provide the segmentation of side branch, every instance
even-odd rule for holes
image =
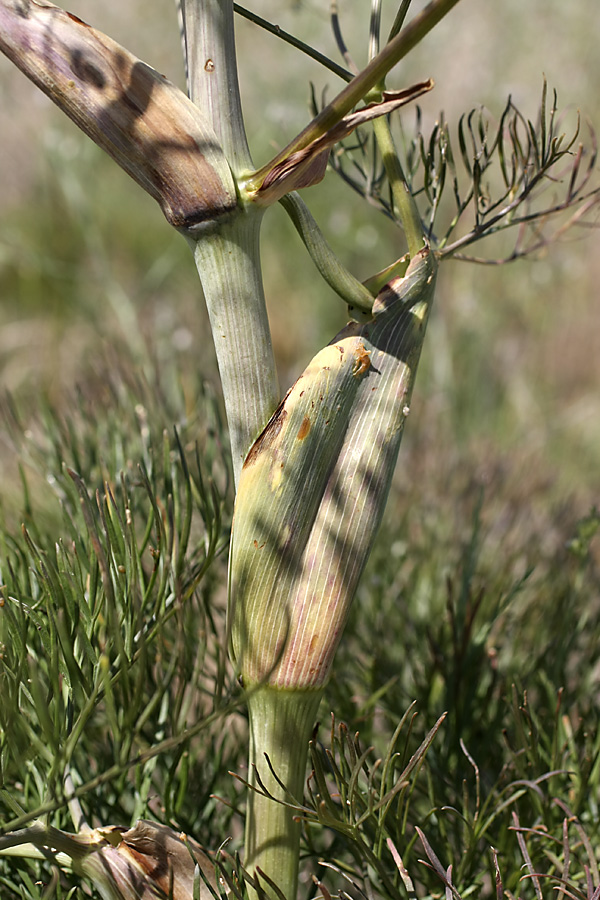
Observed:
[[[292,141],[265,166],[253,175],[253,180],[259,185],[267,173],[285,162],[294,154],[305,149],[332,129],[361,101],[384,80],[387,73],[419,43],[440,20],[457,4],[458,0],[433,0],[397,35],[384,48]]]

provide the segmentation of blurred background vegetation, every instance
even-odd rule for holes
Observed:
[[[137,188],[4,59],[0,61],[0,315],[2,384],[11,391],[35,392],[41,384],[59,392],[79,378],[94,358],[94,351],[120,334],[135,346],[149,340],[158,354],[172,356],[215,377],[205,315],[189,250]],[[573,231],[539,261],[526,261],[498,269],[451,262],[444,266],[404,455],[409,482],[415,477],[406,455],[421,441],[431,449],[437,472],[458,455],[470,471],[498,460],[517,492],[546,474],[552,495],[579,496],[583,506],[597,486],[599,327],[597,234]],[[569,5],[531,1],[525,10],[516,0],[485,10],[465,0],[393,74],[393,84],[400,86],[431,75],[437,86],[421,103],[426,127],[443,109],[452,126],[460,113],[483,103],[498,117],[509,92],[524,112],[535,119],[544,75],[559,92],[559,107],[578,107],[595,122],[600,66],[594,43],[600,12],[592,0],[579,0]],[[345,310],[313,271],[284,212],[278,206],[266,216],[263,245],[264,273],[283,388],[298,373],[309,355],[345,321]],[[238,16],[240,74],[249,138],[256,162],[264,161],[308,120],[309,82],[330,96],[341,86],[333,75]],[[402,241],[393,225],[342,186],[331,172],[322,184],[304,194],[328,239],[359,278],[367,277],[402,252]],[[146,4],[98,5],[80,0],[71,8],[182,84],[182,68],[176,20],[168,0],[148,13]],[[263,0],[255,10],[336,57],[326,3]],[[339,7],[345,37],[358,63],[365,62],[369,3]]]
[[[600,503],[600,234],[573,231],[538,258],[490,268],[450,260],[444,264],[396,477],[377,549],[364,578],[326,703],[378,748],[386,744],[402,711],[416,698],[424,733],[445,709],[450,714],[430,752],[430,774],[415,814],[462,864],[462,877],[492,897],[493,867],[475,877],[482,846],[464,823],[474,816],[474,770],[459,741],[480,766],[481,783],[491,792],[505,766],[505,785],[559,768],[575,773],[550,782],[520,813],[551,831],[564,812],[551,804],[552,790],[586,819],[597,851],[600,590],[596,506]],[[110,441],[119,428],[119,394],[109,386],[122,378],[147,406],[157,396],[166,429],[185,424],[187,441],[202,431],[198,393],[202,381],[219,390],[209,330],[191,254],[151,201],[4,59],[0,59],[0,359],[2,389],[13,396],[25,429],[40,434],[40,396],[68,422],[84,400],[87,435],[96,425],[116,478],[120,458]],[[388,79],[395,88],[432,75],[437,87],[421,101],[425,122],[433,122],[442,108],[452,129],[460,113],[482,104],[499,117],[509,93],[531,119],[537,114],[543,77],[558,90],[559,107],[579,108],[599,130],[600,6],[592,0],[513,0],[485,5],[465,0]],[[314,352],[345,323],[346,310],[318,278],[282,208],[268,210],[263,231],[264,275],[282,387],[286,389]],[[264,162],[309,119],[310,86],[330,97],[341,87],[334,75],[238,17],[240,77],[249,138],[256,164]],[[335,250],[359,278],[366,278],[403,252],[402,239],[393,225],[330,174],[304,197]],[[68,9],[108,33],[180,85],[183,77],[176,17],[170,3],[72,1]],[[26,510],[8,418],[0,422],[0,502],[6,531],[17,533],[24,515],[46,517],[48,535],[60,520],[39,463],[28,470],[30,507]],[[219,827],[240,833],[231,817],[212,818],[211,789],[235,802],[235,789],[224,787],[226,768],[241,765],[243,751],[207,744],[220,766],[195,772],[201,786],[177,806],[176,820],[209,845],[217,846]],[[326,3],[310,0],[256,0],[252,9],[336,58]],[[366,61],[369,3],[350,0],[339,5],[344,35],[358,64]],[[431,783],[445,783],[444,803],[461,807],[464,824],[422,810],[440,805]],[[139,815],[141,807],[124,803],[117,797],[97,805],[98,814]],[[508,855],[507,823],[499,818],[498,832],[485,838]],[[80,473],[102,483],[104,470],[89,455]],[[315,853],[342,853],[337,844],[317,843]],[[123,413],[122,429],[135,428],[132,410]],[[206,802],[207,813],[191,812],[190,802]],[[537,896],[527,884],[517,896]]]

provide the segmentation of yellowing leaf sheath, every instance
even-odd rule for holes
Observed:
[[[264,681],[282,688],[319,687],[326,680],[356,587],[380,522],[396,461],[434,290],[435,258],[426,249],[412,261],[404,277],[392,280],[375,299],[373,319],[366,324],[349,323],[312,361],[288,393],[249,452],[242,469],[235,510],[230,561],[230,621],[233,655],[246,682]]]

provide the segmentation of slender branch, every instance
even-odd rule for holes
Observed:
[[[331,0],[330,7],[330,17],[333,34],[340,54],[345,61],[348,67],[352,71],[352,78],[359,73],[359,68],[353,60],[344,40],[339,21],[339,17],[337,0]]]
[[[369,34],[369,50],[368,55],[369,61],[375,58],[380,51],[381,12],[381,0],[372,0],[372,4]]]
[[[355,73],[347,70],[314,48],[287,32],[279,26],[272,23],[237,3],[233,3],[234,12],[289,44],[320,64],[347,82],[351,81]]]
[[[509,203],[490,219],[475,227],[467,234],[462,236],[452,243],[438,248],[441,256],[450,256],[457,250],[487,235],[524,223],[527,223],[552,216],[564,211],[573,205],[574,198],[569,196],[562,202],[542,210],[535,210],[517,217],[510,215],[523,204],[532,193],[534,188],[538,186],[544,179],[546,173],[538,173],[520,193]],[[578,198],[577,203],[589,202],[591,206],[600,204],[600,187]],[[535,195],[539,197],[539,192]]]
[[[358,103],[375,87],[381,83],[389,71],[417,45],[448,12],[457,4],[460,0],[431,0],[427,7],[418,15],[362,70],[312,122],[279,153],[253,176],[253,183],[260,185],[267,174],[276,166],[287,159],[291,154],[303,149],[331,129]]]
[[[388,42],[392,40],[400,31],[403,25],[412,0],[402,0],[402,1],[395,18],[388,37]]]
[[[497,265],[516,260],[554,242],[575,224],[581,227],[599,227],[596,223],[580,222],[581,218],[592,209],[600,205],[600,190],[592,192],[579,200],[584,204],[552,235],[545,238],[541,237],[534,244],[529,246],[523,251],[515,251],[507,257],[489,260],[484,258],[470,256],[456,252],[484,237],[517,226],[529,225],[541,219],[548,219],[566,211],[571,206],[570,202],[565,202],[546,209],[541,213],[536,211],[516,217],[504,223],[497,224],[493,227],[472,231],[437,252],[439,258],[449,258],[481,264]]]
[[[342,264],[326,241],[310,212],[296,191],[282,197],[280,202],[290,217],[320,274],[339,296],[343,298],[349,305],[367,313],[371,312],[373,305],[373,296],[366,287],[355,278]]]
[[[412,258],[424,247],[424,234],[423,227],[416,204],[408,186],[393,140],[389,124],[386,116],[375,120],[373,124],[374,132],[389,181],[395,208],[400,218],[406,237],[409,253]]]

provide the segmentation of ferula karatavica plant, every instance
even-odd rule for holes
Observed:
[[[368,66],[354,74],[304,47],[349,83],[279,154],[257,169],[248,150],[237,79],[232,0],[183,0],[179,3],[189,96],[115,42],[47,0],[0,0],[0,49],[156,200],[170,224],[185,237],[194,254],[212,327],[229,428],[237,492],[230,555],[228,630],[233,663],[249,696],[250,766],[244,865],[270,895],[296,898],[300,828],[293,806],[303,793],[308,741],[355,590],[380,524],[406,420],[440,261],[492,232],[519,224],[516,256],[541,245],[539,227],[526,243],[527,227],[575,207],[579,219],[598,199],[587,185],[592,168],[574,142],[559,135],[555,102],[548,113],[545,87],[538,124],[530,123],[509,103],[493,135],[481,113],[459,120],[458,151],[443,117],[427,138],[420,131],[399,150],[392,125],[400,109],[434,87],[426,72],[415,86],[388,89],[386,75],[452,8],[458,0],[433,0],[407,23],[410,0],[401,2],[387,41],[381,41],[381,0],[372,0]],[[281,200],[320,273],[349,306],[351,321],[314,358],[281,401],[265,303],[259,256],[260,224],[267,208]],[[342,143],[332,163],[344,178],[402,226],[405,242],[387,268],[361,284],[336,258],[296,191],[321,181],[333,146]],[[22,838],[35,848],[85,847],[77,870],[87,877],[127,851],[137,830],[97,829],[92,835],[53,837],[34,825]],[[179,868],[194,872],[184,851],[170,857],[171,895],[177,900],[205,891],[196,877],[179,882]],[[130,897],[130,870],[99,890],[107,900]],[[560,165],[567,166],[563,196],[539,199]],[[440,201],[447,192],[455,205],[445,226],[437,227],[448,206]],[[136,896],[154,896],[145,871]]]

